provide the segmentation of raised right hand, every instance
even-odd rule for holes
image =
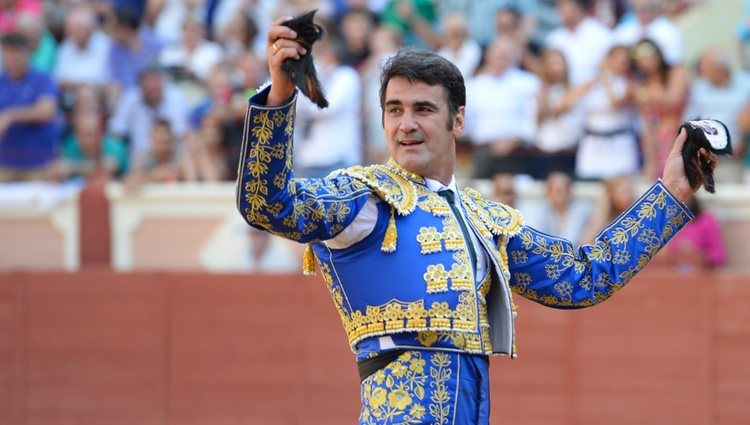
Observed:
[[[306,49],[302,45],[295,41],[297,34],[290,28],[281,24],[286,21],[293,18],[289,17],[283,17],[274,21],[269,29],[267,37],[267,58],[272,85],[267,100],[267,106],[276,106],[285,103],[293,94],[295,87],[294,83],[290,78],[282,69],[282,64],[286,59],[291,58],[296,60],[306,53]]]

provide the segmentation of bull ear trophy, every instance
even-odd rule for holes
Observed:
[[[696,188],[702,182],[707,192],[714,193],[715,189],[714,174],[708,161],[701,156],[696,158],[699,150],[703,148],[717,155],[729,155],[733,154],[730,135],[725,124],[720,121],[711,119],[697,119],[685,122],[680,126],[687,131],[687,139],[682,150],[682,154],[686,175],[691,187]]]
[[[320,109],[328,107],[328,102],[323,91],[314,66],[312,55],[312,45],[323,37],[324,31],[322,27],[314,23],[313,18],[318,9],[316,9],[293,18],[281,24],[294,30],[297,34],[296,41],[302,45],[308,52],[297,59],[288,58],[282,64],[282,70],[288,75],[303,94],[317,105]]]

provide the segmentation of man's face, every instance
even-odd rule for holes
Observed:
[[[29,54],[27,49],[21,47],[9,46],[4,46],[2,49],[2,61],[5,71],[11,78],[18,79],[24,75],[28,67]]]
[[[447,184],[451,179],[455,165],[455,139],[462,134],[464,126],[464,106],[460,107],[451,121],[444,87],[437,85],[433,86],[422,82],[410,82],[402,77],[394,77],[389,81],[385,92],[383,122],[390,155],[402,168],[428,178]]]

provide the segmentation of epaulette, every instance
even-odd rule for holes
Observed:
[[[523,216],[519,211],[506,205],[485,199],[478,191],[470,188],[464,188],[461,197],[467,207],[477,214],[494,236],[504,235],[510,237],[517,235],[523,225]]]

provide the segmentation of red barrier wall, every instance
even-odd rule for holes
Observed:
[[[88,271],[74,274],[0,273],[0,424],[24,425],[211,424],[337,425],[355,423],[358,412],[358,381],[354,363],[336,313],[319,278],[189,274],[115,274],[103,271]],[[643,274],[606,304],[583,311],[555,311],[519,299],[518,328],[519,359],[494,358],[491,364],[493,424],[611,424],[750,424],[750,275],[681,276],[653,271]]]

